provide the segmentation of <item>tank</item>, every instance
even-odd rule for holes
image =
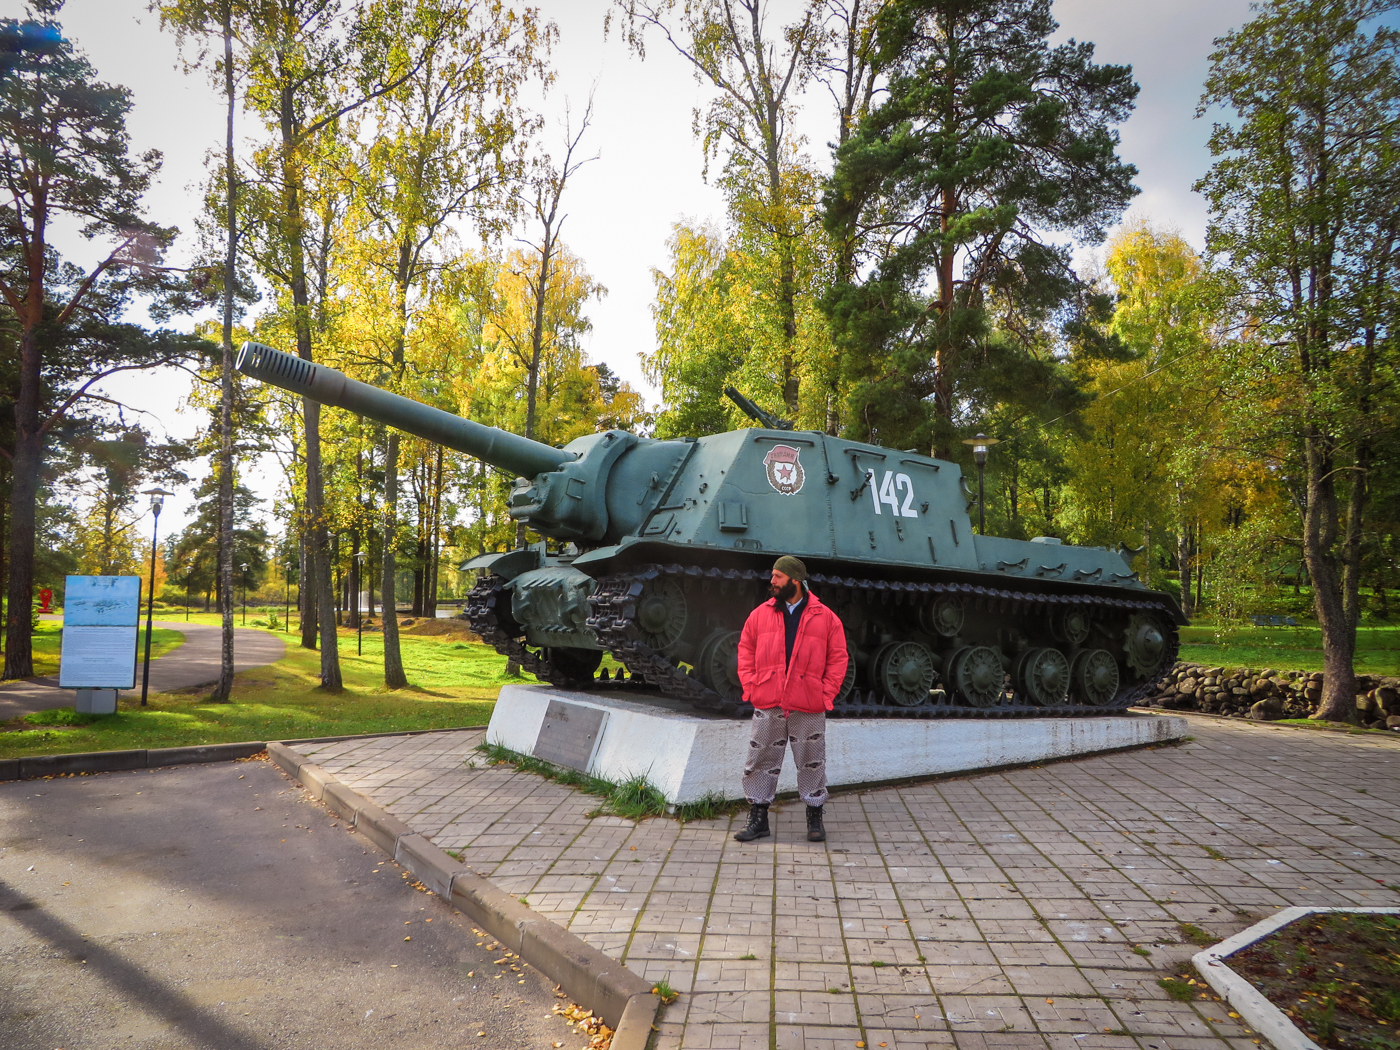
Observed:
[[[290,354],[247,342],[236,359],[240,372],[326,405],[339,407],[480,459],[515,476],[508,514],[547,539],[529,547],[479,556],[461,567],[482,571],[464,611],[475,633],[540,679],[568,688],[650,687],[693,707],[735,717],[747,714],[736,669],[739,632],[750,610],[767,598],[770,569],[777,555],[794,554],[809,566],[811,588],[842,618],[851,659],[833,717],[951,717],[1092,716],[1121,711],[1151,692],[1176,658],[1182,613],[1172,596],[1145,588],[1130,563],[1137,550],[1070,546],[1048,536],[1025,541],[974,534],[969,515],[970,491],[959,465],[920,454],[796,429],[728,390],[758,426],[704,437],[659,441],[619,430],[590,434],[557,449],[375,388]],[[620,667],[599,671],[606,652]]]

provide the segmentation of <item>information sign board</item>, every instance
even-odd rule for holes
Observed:
[[[75,576],[67,576],[59,681],[61,688],[134,688],[141,580],[133,576]]]

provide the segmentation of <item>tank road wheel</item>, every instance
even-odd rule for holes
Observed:
[[[953,639],[960,633],[964,622],[964,611],[961,599],[948,595],[944,595],[920,608],[919,613],[920,625],[930,634]]]
[[[662,651],[675,644],[683,635],[688,619],[688,609],[685,595],[680,585],[667,577],[658,577],[645,582],[641,593],[636,600],[636,620],[642,635],[642,641],[653,650]]]
[[[948,680],[959,697],[975,708],[986,708],[994,705],[1002,695],[1004,676],[1000,655],[996,649],[984,646],[971,646],[958,649],[949,662]]]
[[[1126,664],[1141,677],[1147,677],[1159,669],[1166,646],[1164,633],[1158,620],[1152,615],[1145,613],[1135,613],[1130,619],[1125,631],[1124,650]]]
[[[549,647],[543,651],[553,673],[550,678],[558,677],[562,680],[553,684],[560,684],[564,680],[571,686],[585,684],[590,682],[602,661],[603,650],[568,647]]]
[[[742,700],[742,690],[737,667],[737,656],[740,632],[720,629],[712,633],[701,648],[697,669],[700,680],[726,701],[737,702]]]
[[[1041,706],[1055,706],[1063,703],[1067,700],[1070,684],[1070,663],[1059,650],[1051,648],[1033,648],[1025,651],[1018,660],[1013,675],[1014,686],[1028,701]]]
[[[936,674],[933,653],[920,642],[905,641],[892,643],[882,648],[878,655],[875,671],[877,686],[885,697],[901,707],[916,707],[927,702]]]
[[[1087,610],[1072,606],[1055,613],[1052,622],[1052,632],[1055,638],[1075,646],[1082,644],[1088,636],[1091,628],[1091,620]]]
[[[1070,669],[1071,690],[1082,703],[1100,707],[1110,702],[1118,689],[1120,678],[1117,663],[1108,651],[1100,649],[1080,651],[1075,657]]]

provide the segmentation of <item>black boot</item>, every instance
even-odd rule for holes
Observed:
[[[808,830],[807,839],[812,842],[822,842],[826,840],[826,835],[823,824],[823,806],[806,806],[807,826]]]
[[[748,823],[746,827],[734,835],[735,840],[742,842],[747,842],[770,836],[770,830],[768,822],[768,812],[769,806],[765,804],[751,804]]]

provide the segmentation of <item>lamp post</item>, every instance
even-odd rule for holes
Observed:
[[[241,626],[246,626],[247,594],[247,579],[248,563],[245,562],[240,565],[243,589]]]
[[[283,563],[284,573],[285,599],[284,620],[284,634],[289,633],[290,611],[290,575],[292,564],[289,560]]]
[[[988,455],[988,450],[991,445],[999,443],[999,439],[987,437],[984,433],[979,433],[972,439],[963,439],[963,443],[971,445],[978,475],[978,499],[979,519],[978,530],[981,535],[985,535],[984,473]]]
[[[186,600],[185,604],[186,622],[190,620],[190,605],[192,577],[194,569],[194,562],[192,561],[185,566],[186,584]]]
[[[357,563],[356,580],[356,592],[352,597],[355,604],[355,617],[357,625],[357,655],[362,655],[362,640],[363,626],[365,617],[361,613],[359,606],[360,601],[358,587],[359,581],[363,573],[364,560],[368,553],[364,551],[358,551],[353,556]]]
[[[158,520],[163,504],[163,498],[173,493],[157,487],[141,492],[151,497],[151,509],[153,516],[153,534],[145,645],[141,699],[140,706],[147,706],[152,638],[153,609],[158,530]]]

